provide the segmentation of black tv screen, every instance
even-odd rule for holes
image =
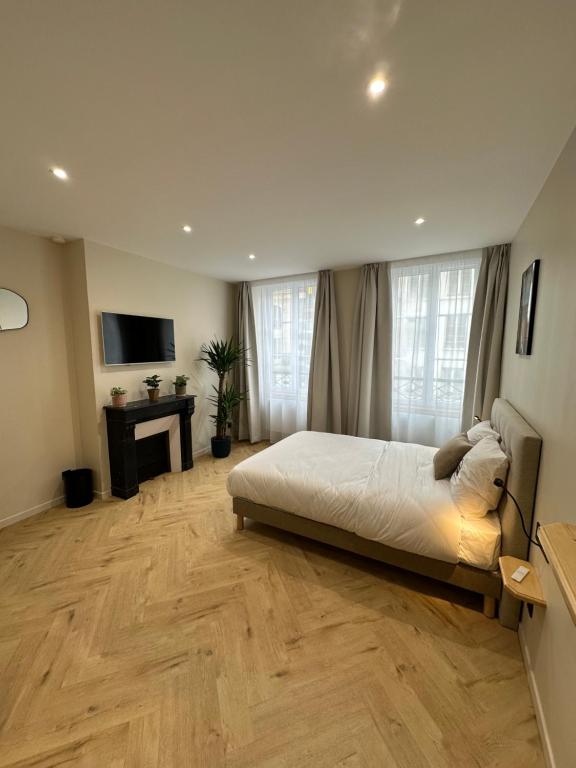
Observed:
[[[105,365],[115,365],[175,361],[174,322],[170,319],[102,312],[102,325],[104,356]]]

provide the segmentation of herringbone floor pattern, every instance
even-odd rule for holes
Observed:
[[[54,766],[162,768],[293,768],[298,767],[465,768],[542,766],[541,751],[516,635],[484,617],[474,596],[254,524],[236,534],[224,480],[231,466],[256,449],[239,445],[227,461],[201,457],[192,472],[163,476],[143,485],[140,495],[127,502],[105,501],[76,511],[59,508],[0,532],[0,766],[47,768]]]

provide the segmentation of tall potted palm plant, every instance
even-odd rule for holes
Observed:
[[[200,360],[206,363],[209,369],[215,372],[218,377],[218,386],[213,386],[215,394],[208,398],[216,407],[216,413],[211,415],[216,427],[216,435],[211,438],[212,453],[215,458],[225,458],[230,454],[231,446],[231,438],[227,431],[231,426],[233,412],[246,397],[246,392],[239,392],[232,383],[228,383],[227,378],[234,369],[245,357],[246,349],[236,344],[231,340],[213,340],[208,344],[202,345]]]

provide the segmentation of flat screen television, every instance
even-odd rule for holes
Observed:
[[[103,312],[101,317],[105,365],[121,365],[147,363],[175,361],[174,322],[170,319]]]

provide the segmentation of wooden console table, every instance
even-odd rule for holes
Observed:
[[[576,625],[576,525],[568,523],[557,522],[543,525],[539,529],[539,537],[566,603],[569,612]]]

